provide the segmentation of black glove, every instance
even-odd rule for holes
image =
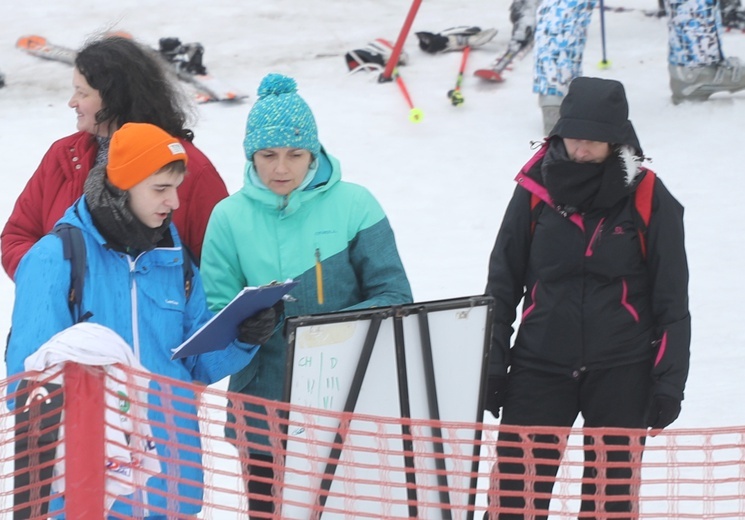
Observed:
[[[284,299],[280,299],[274,304],[273,309],[274,309],[277,316],[277,321],[279,322],[282,318],[285,310],[284,305]]]
[[[660,430],[668,426],[677,419],[681,410],[681,403],[679,399],[664,395],[655,395],[651,405],[647,420],[648,427],[656,430]]]
[[[243,320],[239,326],[238,339],[240,342],[256,345],[260,345],[264,343],[271,337],[278,322],[282,314],[281,309],[276,306],[265,309],[250,317]]]
[[[491,412],[495,419],[499,417],[500,409],[503,405],[505,401],[508,382],[507,376],[489,376],[487,386],[485,408]]]

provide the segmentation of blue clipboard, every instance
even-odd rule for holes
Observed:
[[[173,351],[172,360],[226,348],[238,336],[238,327],[244,319],[272,306],[300,282],[289,281],[284,283],[275,283],[259,287],[244,288],[229,304],[216,314],[193,335]]]

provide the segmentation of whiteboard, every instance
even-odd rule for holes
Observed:
[[[476,497],[461,490],[475,488],[476,482],[451,480],[475,474],[477,467],[454,467],[452,458],[431,455],[464,451],[464,440],[479,440],[480,431],[458,431],[459,439],[445,439],[439,429],[430,429],[423,437],[427,439],[404,446],[401,440],[402,426],[395,421],[354,420],[340,428],[338,417],[323,415],[323,411],[338,412],[347,411],[367,415],[473,423],[481,421],[493,306],[492,298],[476,296],[360,311],[288,318],[289,347],[285,399],[292,404],[315,409],[310,413],[294,409],[289,413],[286,439],[285,468],[282,491],[282,519],[314,519],[311,506],[318,500],[317,492],[322,488],[331,491],[327,499],[324,494],[322,518],[344,518],[344,508],[352,507],[372,515],[426,518],[473,518],[464,510]],[[347,470],[355,481],[354,497],[350,498],[342,485]],[[399,503],[407,500],[449,505],[444,508],[407,506]],[[386,460],[386,471],[379,469],[377,453],[396,453]],[[436,485],[461,491],[456,493],[430,491]],[[341,484],[334,481],[334,475],[342,475]],[[471,456],[479,452],[474,441]],[[379,500],[384,494],[392,500]],[[328,459],[338,462],[329,466]]]

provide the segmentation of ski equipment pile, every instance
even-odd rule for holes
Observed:
[[[192,86],[194,90],[194,98],[197,103],[202,103],[220,101],[239,101],[248,97],[236,90],[225,86],[216,78],[207,72],[201,61],[204,51],[203,45],[196,43],[183,44],[176,38],[163,38],[160,42],[161,48],[157,51],[172,67],[179,79]],[[16,47],[33,56],[52,61],[56,61],[73,65],[77,54],[75,49],[52,43],[44,37],[39,35],[28,35],[19,38],[16,43]],[[167,51],[163,50],[163,41],[171,45]],[[127,33],[113,33],[111,34],[132,38]]]
[[[232,88],[225,85],[219,80],[208,72],[202,61],[204,48],[201,44],[196,42],[182,44],[178,38],[170,37],[159,39],[159,53],[174,69],[179,79],[194,86],[198,92],[194,95],[199,103],[214,101],[239,101],[248,97]]]

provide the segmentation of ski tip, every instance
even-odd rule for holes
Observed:
[[[199,92],[194,92],[193,97],[194,101],[199,104],[207,103],[215,100],[213,98],[207,94],[206,94]]]
[[[37,35],[27,35],[19,38],[16,43],[16,47],[21,49],[32,50],[36,50],[41,49],[47,46],[47,41],[44,37]]]
[[[105,33],[105,37],[117,37],[126,39],[133,40],[134,38],[132,34],[126,31],[120,30],[115,30],[113,31],[109,31]]]
[[[249,96],[245,94],[240,93],[233,91],[224,92],[217,100],[218,101],[234,103],[240,103],[248,98]]]
[[[207,93],[198,91],[193,93],[193,99],[197,104],[216,103],[239,104],[248,99],[248,95],[231,92],[223,94],[219,97],[216,97]]]
[[[503,76],[498,72],[491,69],[479,69],[474,72],[475,76],[480,78],[486,80],[494,82],[503,82],[504,80]]]

